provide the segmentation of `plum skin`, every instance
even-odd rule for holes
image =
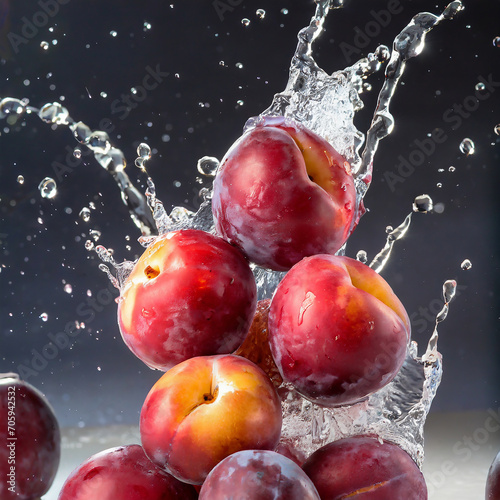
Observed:
[[[327,444],[312,454],[303,465],[303,469],[315,485],[322,500],[339,500],[345,498],[373,500],[403,499],[408,500],[428,500],[427,489],[423,475],[414,461],[407,453],[398,446],[387,441],[380,442],[376,437],[363,435],[343,439]]]
[[[284,456],[272,451],[260,450],[245,450],[233,454],[223,460],[210,472],[201,489],[199,500],[273,500],[277,499],[296,500],[321,500],[312,482],[298,465]]]
[[[146,456],[140,445],[127,445],[106,450],[92,456],[73,471],[67,479],[60,493],[58,500],[188,500],[195,500],[198,496],[196,490],[190,485],[184,484],[156,467]]]
[[[191,358],[177,365],[164,374],[153,387],[147,396],[141,411],[140,424],[141,441],[147,455],[155,464],[180,480],[192,484],[202,484],[209,472],[222,460],[232,453],[246,449],[275,449],[280,437],[282,424],[281,403],[275,387],[267,375],[256,365],[243,357],[232,355],[217,355]]]
[[[306,256],[322,253],[335,254],[355,227],[364,208],[357,208],[354,183],[349,164],[329,143],[300,124],[281,117],[264,117],[233,144],[221,162],[213,187],[212,208],[216,230],[224,238],[241,249],[251,261],[261,266],[280,271],[287,270]]]
[[[351,258],[326,255],[318,255],[304,259],[290,270],[278,286],[272,301],[269,316],[270,347],[275,361],[284,380],[292,384],[300,394],[318,404],[329,407],[355,403],[389,383],[395,376],[404,362],[410,337],[410,323],[404,307],[384,279],[367,266]]]
[[[5,500],[34,500],[38,499],[47,492],[52,484],[58,468],[60,459],[61,439],[59,426],[55,414],[43,394],[27,382],[20,380],[16,374],[0,374],[0,436],[0,473],[1,477],[0,486],[0,499]],[[10,484],[8,475],[11,471],[11,467],[15,467],[15,492],[9,491]],[[10,455],[9,443],[15,443],[12,449],[15,455]],[[7,423],[11,418],[15,418],[12,427],[8,427]],[[9,437],[15,437],[17,441],[9,441]],[[9,458],[15,458],[13,464]],[[9,433],[12,429],[15,436]],[[9,419],[9,410],[11,414]]]
[[[496,456],[489,469],[487,478],[486,487],[486,493],[485,500],[500,500],[500,451]]]
[[[121,292],[118,307],[118,321],[123,340],[133,353],[150,367],[164,371],[185,360],[197,356],[232,353],[242,342],[252,321],[257,301],[256,283],[247,260],[239,250],[233,247],[221,238],[199,230],[180,230],[163,235],[150,245],[136,263]]]

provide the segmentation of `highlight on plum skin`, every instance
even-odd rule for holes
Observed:
[[[500,451],[496,456],[491,465],[487,476],[485,498],[487,500],[500,500]]]
[[[278,443],[281,433],[282,420],[281,403],[276,389],[269,378],[257,365],[242,357],[233,355],[194,357],[177,365],[164,374],[148,393],[141,412],[140,425],[141,441],[147,455],[155,464],[180,480],[192,484],[202,484],[209,472],[222,460],[231,454],[246,449],[262,449],[273,450]]]
[[[376,436],[356,436],[335,441],[324,446],[312,454],[303,465],[303,469],[315,485],[322,500],[337,500],[347,498],[351,499],[376,500],[400,499],[411,500],[428,500],[427,487],[423,476],[417,465],[407,453],[395,444],[385,441],[380,441]]]
[[[269,329],[271,352],[284,380],[292,384],[301,395],[318,404],[331,407],[355,403],[389,383],[395,376],[404,362],[410,337],[410,323],[404,307],[385,280],[367,266],[351,258],[327,255],[318,255],[304,259],[289,271],[278,286],[272,300],[269,316]]]
[[[329,143],[300,124],[284,117],[265,117],[233,144],[221,162],[213,187],[212,206],[216,230],[223,238],[240,248],[251,261],[261,266],[280,271],[288,270],[304,257],[321,253],[335,254],[347,239],[357,223],[364,208],[357,209],[355,187],[349,164]]]
[[[132,352],[149,366],[164,371],[191,357],[231,353],[241,344],[252,321],[257,301],[256,283],[248,263],[242,253],[221,238],[199,230],[178,230],[161,236],[149,246],[138,260],[121,291],[118,307],[118,322],[123,339]]]
[[[272,500],[276,499],[297,500],[320,500],[318,493],[312,482],[299,466],[289,459],[273,451],[259,450],[247,450],[232,454],[219,463],[210,473],[201,488],[199,500],[230,500],[234,498],[241,500]]]
[[[52,484],[58,468],[60,460],[61,439],[59,426],[55,414],[43,394],[27,382],[21,380],[15,373],[0,374],[0,443],[0,474],[2,479],[0,483],[0,499],[5,500],[31,500],[38,499],[47,492]]]
[[[192,486],[179,481],[158,468],[148,459],[140,445],[127,445],[106,450],[92,456],[73,471],[64,484],[57,500],[186,500],[195,500],[198,496],[196,491]]]

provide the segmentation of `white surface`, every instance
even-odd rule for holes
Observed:
[[[453,413],[430,415],[426,427],[426,457],[424,465],[424,472],[429,490],[429,500],[483,500],[486,477],[490,465],[500,448],[500,409],[492,409],[486,412]],[[115,426],[84,429],[63,429],[62,455],[60,468],[53,486],[48,494],[42,500],[56,500],[63,483],[72,470],[94,453],[116,446],[140,442],[138,427]]]

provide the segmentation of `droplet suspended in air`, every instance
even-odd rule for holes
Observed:
[[[475,89],[478,91],[484,91],[485,89],[486,88],[484,83],[482,82],[480,82],[476,84]]]
[[[243,69],[244,66],[243,65],[241,62],[237,62],[235,65],[236,68],[239,69]]]
[[[109,34],[113,37],[116,37],[118,35],[117,31],[113,30],[109,32],[111,33]]]
[[[474,142],[470,139],[468,138],[464,138],[460,144],[459,148],[461,152],[467,156],[474,154],[475,150],[475,146]]]
[[[425,213],[429,212],[433,210],[433,201],[430,196],[426,194],[418,195],[414,200],[413,205],[413,212]]]
[[[78,159],[81,158],[82,154],[82,153],[81,149],[77,147],[78,148],[75,148],[73,152],[73,156]]]
[[[57,193],[57,185],[54,179],[49,177],[45,177],[40,183],[38,187],[42,198],[51,199],[55,197]]]
[[[443,184],[442,186],[442,182],[441,184],[440,182],[436,184],[437,189],[438,188],[442,188]]]
[[[493,46],[496,47],[500,47],[500,36],[498,36],[493,39]]]
[[[266,14],[266,11],[263,9],[257,9],[256,12],[257,17],[260,19],[264,19]]]
[[[237,103],[238,106],[242,106],[244,105],[244,101],[242,100],[238,100]]]
[[[241,24],[246,27],[250,25],[250,20],[248,18],[244,18],[241,20]]]
[[[197,169],[199,173],[205,176],[210,177],[214,177],[219,166],[219,161],[216,157],[204,156],[198,160],[197,165]]]
[[[89,208],[87,207],[83,207],[79,213],[80,218],[85,222],[87,222],[89,221],[91,217],[91,213]]]
[[[17,180],[18,183],[22,185],[23,183],[24,185],[25,178],[24,180],[24,176],[20,175],[18,175]]]
[[[359,250],[356,255],[356,260],[357,260],[365,265],[368,259],[367,252],[364,250]]]
[[[469,259],[465,259],[461,264],[461,269],[464,270],[470,270],[472,268],[472,264],[470,260]]]
[[[284,8],[280,10],[282,11],[280,12],[284,15],[287,15],[289,13],[288,9]]]
[[[39,320],[40,318],[43,322],[47,322],[48,318],[49,317],[47,313],[44,312],[39,315]]]
[[[455,170],[456,170],[454,166],[450,166],[448,169],[449,172],[455,172]]]
[[[45,50],[45,51],[49,49],[49,43],[47,41],[43,41],[40,43],[40,47],[44,50]]]
[[[145,160],[149,160],[151,157],[151,149],[148,144],[144,143],[140,143],[137,149],[137,152],[138,156]]]
[[[145,21],[144,20],[143,27],[143,31],[147,31],[151,30],[152,26],[149,22]]]
[[[66,294],[71,294],[73,290],[71,284],[65,284],[64,288],[64,292],[68,293]]]
[[[500,136],[500,123],[496,125],[494,129],[495,134]]]

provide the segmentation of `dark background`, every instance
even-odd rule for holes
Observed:
[[[298,30],[308,24],[316,5],[310,0],[219,1],[219,12],[211,0],[128,0],[73,0],[58,6],[59,12],[13,49],[6,35],[23,35],[23,26],[42,10],[40,1],[0,1],[0,55],[5,59],[0,66],[0,97],[28,98],[34,107],[58,100],[68,107],[71,116],[97,130],[107,118],[112,124],[111,141],[128,156],[128,174],[143,191],[145,178],[133,164],[138,143],[145,141],[156,151],[147,167],[167,208],[178,204],[194,210],[198,206],[196,161],[205,154],[220,158],[239,135],[247,118],[267,109],[274,94],[284,89]],[[500,82],[500,50],[491,43],[500,33],[500,1],[469,0],[463,13],[454,22],[444,22],[428,35],[426,47],[419,57],[410,61],[391,108],[396,119],[395,132],[381,144],[375,163],[373,184],[366,198],[367,212],[346,248],[349,256],[364,248],[371,259],[385,243],[385,226],[401,224],[417,194],[428,193],[445,211],[426,215],[416,214],[409,232],[396,246],[391,260],[383,274],[405,305],[413,321],[413,336],[422,351],[433,329],[431,318],[440,306],[442,282],[457,278],[460,293],[440,330],[440,350],[444,357],[444,378],[432,411],[457,411],[497,407],[499,395],[498,288],[498,195],[499,141],[493,127],[500,122],[500,87],[455,129],[444,117],[446,111],[473,95],[480,76]],[[148,369],[128,351],[120,338],[106,276],[98,269],[99,259],[83,247],[91,229],[102,231],[99,243],[114,249],[116,260],[132,259],[142,251],[136,240],[141,235],[130,219],[112,177],[89,156],[76,163],[68,153],[77,145],[67,127],[52,128],[31,115],[16,123],[0,122],[0,371],[25,371],[25,378],[46,393],[63,425],[82,426],[138,422],[138,413],[148,390],[161,374]],[[388,44],[418,11],[440,12],[447,3],[423,0],[348,0],[344,9],[330,13],[323,36],[315,44],[315,58],[328,73],[356,62],[346,43],[363,57],[380,43]],[[436,127],[445,130],[447,137],[415,172],[390,190],[386,172],[397,173],[398,156],[408,157],[415,148],[414,140],[424,140]],[[131,110],[118,112],[112,101],[131,95],[131,88],[141,85],[149,66],[170,73]],[[85,324],[45,367],[33,359],[53,337],[72,321]],[[57,197],[43,200],[36,187],[45,176],[56,178],[55,163],[69,167],[59,182]],[[358,128],[366,131],[384,74],[370,78],[374,90],[364,96],[366,106],[357,119]],[[398,6],[379,34],[372,30],[374,13]],[[475,142],[477,152],[468,158],[459,152],[459,143],[467,136]],[[95,207],[87,224],[78,217],[79,211],[93,201]],[[359,32],[370,33],[368,46],[359,43]],[[468,257],[472,269],[463,272],[459,264]],[[255,14],[258,8],[266,10],[263,20]],[[89,308],[89,289],[97,306]],[[72,294],[64,291],[65,283],[72,285]],[[48,51],[40,47],[43,40],[49,43]],[[20,174],[26,179],[22,185],[16,181]],[[144,32],[144,21],[153,25]]]

